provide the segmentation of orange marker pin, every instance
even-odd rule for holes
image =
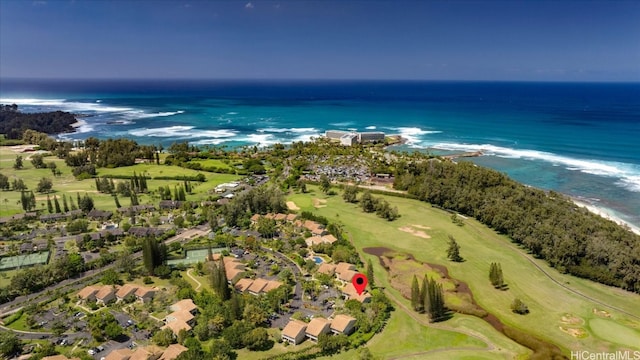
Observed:
[[[368,280],[366,276],[360,273],[358,273],[354,275],[352,279],[352,283],[354,287],[360,296],[367,286]]]

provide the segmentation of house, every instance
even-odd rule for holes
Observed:
[[[318,338],[321,334],[326,334],[330,332],[330,323],[327,319],[316,317],[311,320],[307,326],[305,333],[306,337],[312,341],[317,342]]]
[[[139,287],[135,292],[136,299],[142,303],[146,303],[152,300],[155,295],[156,290],[152,288],[144,287]]]
[[[130,296],[135,297],[135,293],[138,288],[136,285],[129,284],[125,284],[118,289],[116,293],[116,297],[117,301],[122,301],[126,298]]]
[[[134,351],[129,360],[155,360],[159,358],[163,352],[162,349],[154,345],[149,345],[151,346],[139,347]]]
[[[167,348],[162,354],[159,358],[158,360],[173,360],[177,358],[180,354],[188,350],[185,346],[178,344],[172,344],[167,347]]]
[[[335,264],[331,264],[324,262],[318,267],[317,273],[320,273],[332,276],[335,274],[336,265]]]
[[[350,133],[344,135],[340,137],[340,144],[344,146],[352,146],[358,143],[358,135],[354,133]]]
[[[194,320],[194,316],[191,312],[187,311],[179,310],[181,311],[176,311],[171,313],[166,316],[164,320],[166,325],[167,324],[168,324],[175,321],[183,322],[188,324],[192,327]]]
[[[256,224],[259,220],[261,217],[261,215],[259,214],[255,214],[250,218],[251,224]]]
[[[314,221],[309,220],[305,220],[302,224],[302,227],[310,231],[312,235],[321,236],[327,234],[327,232],[324,228],[324,225],[321,224]]]
[[[110,219],[113,214],[111,211],[108,211],[100,210],[93,208],[87,215],[88,218],[94,220],[102,221],[106,221]]]
[[[272,290],[279,288],[282,284],[281,282],[273,280],[269,280],[267,283],[267,284],[262,290],[263,293],[267,293]]]
[[[346,271],[350,270],[355,271],[356,269],[355,265],[349,263],[341,262],[337,264],[335,268],[335,273],[340,274]]]
[[[59,355],[55,355],[43,357],[41,360],[79,360],[81,359],[76,357],[72,358],[68,358],[67,356],[61,354]]]
[[[286,214],[279,213],[274,216],[274,220],[278,222],[282,222],[286,221],[287,216],[286,215]]]
[[[97,303],[102,304],[107,304],[112,301],[115,300],[116,296],[115,295],[115,291],[113,287],[109,285],[104,285],[95,295]]]
[[[342,290],[342,294],[345,298],[345,300],[351,299],[356,300],[362,303],[367,303],[371,301],[371,295],[367,292],[366,291],[359,294],[351,282],[348,282]]]
[[[192,299],[184,299],[177,302],[170,306],[170,310],[174,312],[180,311],[184,311],[189,312],[194,315],[195,315],[197,311],[197,307],[193,301]]]
[[[321,237],[323,243],[333,244],[334,243],[338,240],[335,236],[331,234],[327,234],[322,236]]]
[[[305,331],[307,327],[307,324],[301,321],[295,320],[290,320],[287,324],[282,331],[282,340],[288,342],[293,345],[296,345],[302,342],[305,338]]]
[[[189,324],[183,321],[177,320],[168,323],[160,328],[163,330],[166,329],[170,329],[177,337],[181,330],[190,331],[192,328]]]
[[[264,279],[260,278],[256,278],[247,290],[249,291],[249,293],[256,296],[259,295],[268,283],[268,281]]]
[[[89,285],[91,286],[87,286],[78,292],[78,296],[81,300],[86,301],[95,301],[96,299],[96,294],[100,289],[99,287],[93,286]]]
[[[119,349],[111,351],[105,358],[105,360],[129,360],[132,355],[133,355],[133,351],[127,348],[122,348],[124,349]]]
[[[234,287],[235,287],[236,290],[242,293],[243,293],[248,290],[248,289],[251,285],[253,282],[253,280],[246,278],[242,278],[237,281]]]
[[[308,247],[325,243],[328,244],[332,244],[337,241],[336,237],[330,234],[326,234],[328,235],[317,236],[313,236],[306,239],[305,240],[306,243]]]
[[[347,335],[351,333],[354,329],[356,323],[356,319],[350,316],[341,314],[335,316],[331,323],[330,328],[333,333],[337,335],[339,334],[343,334]]]
[[[159,204],[160,209],[178,209],[183,207],[181,206],[185,203],[184,201],[170,200],[161,200]]]
[[[296,220],[297,216],[296,214],[287,214],[286,219],[287,221],[292,222]]]
[[[358,272],[353,270],[347,270],[341,273],[338,273],[338,279],[344,282],[349,283],[350,283],[352,279]]]

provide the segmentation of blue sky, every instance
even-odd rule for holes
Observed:
[[[255,79],[403,79],[569,81],[640,81],[640,1],[386,1],[382,0],[360,1],[197,1],[9,0],[0,0],[0,77],[71,78],[232,78]]]

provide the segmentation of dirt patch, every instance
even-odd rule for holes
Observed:
[[[563,324],[575,325],[584,323],[582,319],[571,314],[565,314],[566,315],[562,316],[561,321]]]
[[[294,203],[296,202],[291,201],[287,201],[286,204],[288,209],[291,210],[296,211],[301,209]]]
[[[598,316],[606,318],[610,318],[611,316],[612,315],[608,312],[603,310],[599,310],[595,308],[594,307],[593,312],[594,314]]]
[[[587,334],[585,330],[581,328],[571,328],[560,326],[560,330],[576,338],[583,338],[587,336]]]
[[[398,228],[398,230],[405,232],[418,237],[426,239],[430,239],[431,238],[428,234],[423,231],[414,229],[414,228],[409,226],[406,226]]]
[[[321,208],[326,207],[326,204],[327,200],[325,199],[313,198],[312,201],[313,206],[316,208]]]

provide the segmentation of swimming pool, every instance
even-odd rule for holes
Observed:
[[[313,257],[315,263],[317,264],[321,264],[324,260],[320,257],[316,256]]]

